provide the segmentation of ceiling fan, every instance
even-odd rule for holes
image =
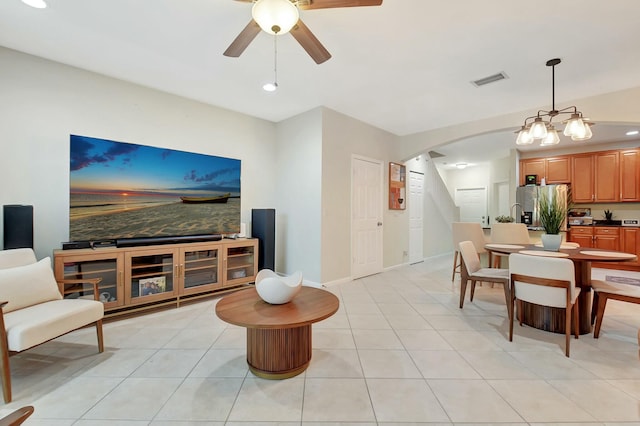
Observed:
[[[248,3],[254,3],[252,14],[253,18],[230,45],[224,53],[225,56],[234,57],[239,57],[257,35],[261,29],[268,33],[277,35],[290,32],[293,36],[318,65],[331,58],[331,55],[298,16],[298,9],[304,10],[349,7],[372,6],[380,6],[383,0],[247,0],[235,0]]]

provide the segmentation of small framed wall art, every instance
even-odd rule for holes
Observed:
[[[406,207],[406,166],[397,163],[389,162],[389,209],[394,210],[404,210]]]

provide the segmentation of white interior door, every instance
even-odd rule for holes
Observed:
[[[488,226],[487,196],[487,192],[486,188],[456,188],[456,204],[460,209],[460,222],[477,222]]]
[[[352,164],[352,277],[357,278],[381,272],[383,264],[382,258],[383,254],[382,240],[383,184],[383,162],[353,156]]]
[[[423,249],[423,223],[424,201],[424,173],[410,171],[409,184],[409,211],[410,215],[409,256],[409,263],[416,263],[424,260]]]

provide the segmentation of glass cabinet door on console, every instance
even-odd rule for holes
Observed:
[[[257,239],[248,239],[244,240],[238,240],[232,243],[225,243],[224,246],[225,253],[224,258],[226,274],[224,285],[229,286],[249,283],[254,281],[257,270]]]
[[[125,270],[128,272],[125,296],[126,303],[134,304],[137,303],[146,303],[158,300],[166,299],[167,296],[171,296],[176,294],[174,281],[177,273],[178,265],[175,260],[175,250],[171,249],[153,249],[128,253],[125,258],[126,264]]]
[[[220,251],[219,246],[199,249],[180,249],[180,256],[179,275],[182,280],[182,285],[179,290],[180,294],[184,294],[199,293],[205,290],[213,290],[222,286],[222,280],[220,274]]]
[[[123,285],[123,255],[119,253],[97,253],[93,250],[80,254],[62,257],[55,257],[54,266],[56,280],[76,280],[100,278],[98,299],[104,303],[106,309],[118,307],[124,304]],[[86,283],[68,284],[64,286],[64,298],[84,298],[93,299],[93,285]]]

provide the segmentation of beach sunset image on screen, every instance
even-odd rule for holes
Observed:
[[[91,241],[108,239],[180,236],[239,233],[240,228],[240,190],[241,160],[235,159],[75,135],[70,135],[70,241]]]

